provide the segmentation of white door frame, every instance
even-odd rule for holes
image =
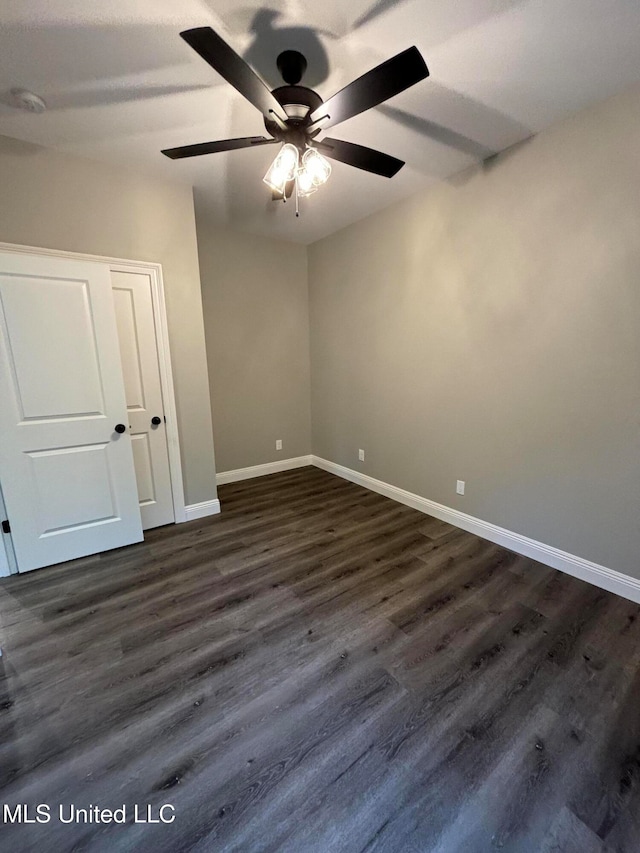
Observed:
[[[162,270],[161,264],[46,248],[0,242],[0,251],[99,262],[107,264],[112,272],[146,273],[150,275],[152,302],[157,341],[162,393],[166,420],[166,430],[175,522],[179,523],[187,520],[185,502],[176,407],[170,353]],[[0,551],[0,577],[16,571],[14,564],[4,547]]]

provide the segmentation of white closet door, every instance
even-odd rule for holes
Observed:
[[[0,252],[0,476],[19,571],[25,571],[141,541],[142,533],[127,415],[109,267],[98,263]],[[123,423],[123,433],[114,428]]]
[[[174,522],[174,511],[157,342],[150,277],[149,273],[112,271],[111,275],[124,378],[126,398],[143,530]]]

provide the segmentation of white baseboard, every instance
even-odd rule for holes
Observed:
[[[215,499],[185,506],[185,520],[189,521],[220,513],[220,501]]]
[[[220,485],[263,476],[289,470],[312,465],[312,457],[308,455],[249,467],[221,472],[217,474],[216,479],[217,484]]]
[[[640,580],[495,525],[358,472],[316,456],[312,456],[312,464],[324,470],[434,517],[528,557],[640,604]]]

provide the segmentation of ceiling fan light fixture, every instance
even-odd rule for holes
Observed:
[[[310,195],[318,190],[318,187],[313,182],[311,175],[304,169],[298,169],[298,176],[296,180],[296,190],[299,196],[301,197]]]
[[[317,188],[327,181],[331,173],[331,165],[328,160],[324,157],[314,148],[307,148],[302,158],[302,162],[301,171],[305,173],[312,185]]]
[[[281,194],[284,194],[287,183],[295,178],[298,171],[299,163],[299,153],[297,147],[290,143],[285,143],[272,163],[263,179],[264,182],[275,191]]]
[[[311,173],[303,167],[298,170],[296,186],[298,195],[306,197],[317,191],[318,187],[314,182]]]

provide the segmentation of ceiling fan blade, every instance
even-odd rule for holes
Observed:
[[[275,114],[284,122],[288,118],[281,105],[272,94],[266,85],[247,63],[210,27],[201,27],[184,31],[180,35],[195,51],[229,83],[268,118]]]
[[[179,159],[208,154],[245,148],[268,144],[274,144],[278,142],[276,139],[263,137],[247,137],[233,139],[214,141],[190,145],[164,150],[160,152],[171,159]]]
[[[314,146],[323,154],[330,158],[369,172],[389,178],[393,177],[404,166],[404,161],[373,149],[355,144],[331,138],[325,138],[320,142],[313,142]]]
[[[414,45],[361,76],[334,95],[313,111],[310,117],[312,122],[318,121],[321,127],[325,129],[374,107],[405,90],[421,80],[429,76],[429,71],[422,56]]]

